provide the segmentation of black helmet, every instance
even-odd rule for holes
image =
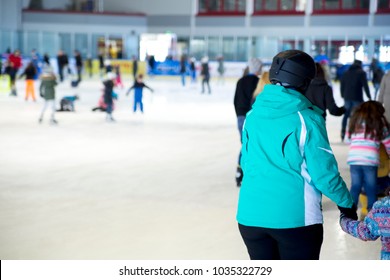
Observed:
[[[274,84],[279,83],[284,86],[293,88],[303,93],[304,93],[311,81],[315,77],[316,71],[316,67],[313,58],[306,53],[302,51],[298,50],[288,50],[279,53],[274,57],[269,73],[269,78],[271,83]]]

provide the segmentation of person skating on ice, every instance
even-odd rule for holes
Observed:
[[[377,101],[366,101],[356,107],[351,116],[348,129],[346,136],[350,143],[347,162],[350,168],[351,180],[350,192],[355,204],[358,205],[359,200],[359,196],[364,189],[367,196],[367,211],[370,210],[377,199],[377,189],[378,185],[377,178],[378,168],[380,164],[380,145],[383,144],[388,154],[390,154],[390,125],[385,116],[385,109],[381,103]]]
[[[114,97],[113,96],[113,89],[115,85],[116,74],[112,72],[108,72],[106,78],[103,82],[104,88],[104,102],[106,105],[106,121],[114,122],[115,120],[112,115],[114,103],[113,102]]]
[[[339,172],[337,162],[330,146],[322,111],[311,104],[304,94],[316,72],[314,60],[307,53],[297,50],[288,50],[277,54],[273,59],[269,73],[270,84],[265,86],[261,94],[257,96],[251,110],[247,113],[242,133],[242,153],[241,164],[244,174],[239,196],[237,215],[238,227],[251,259],[262,260],[282,259],[287,260],[319,260],[323,238],[322,194],[338,205],[340,211],[347,217],[357,221],[356,207],[345,183]]]
[[[134,101],[133,112],[136,112],[138,107],[143,114],[143,89],[144,87],[147,88],[153,93],[153,89],[152,89],[143,82],[143,75],[141,74],[140,73],[137,77],[137,78],[132,87],[129,88],[126,94],[127,97],[133,88],[134,90]]]
[[[47,107],[51,106],[51,114],[50,123],[53,124],[57,124],[57,122],[55,118],[56,107],[55,102],[55,88],[57,85],[56,77],[54,73],[52,68],[47,66],[48,67],[44,67],[43,72],[41,76],[41,82],[39,90],[40,92],[40,96],[44,98],[45,102],[39,118],[39,123],[42,123],[45,111],[46,111]]]
[[[32,99],[34,101],[36,101],[35,92],[35,88],[34,83],[35,77],[37,74],[37,70],[32,61],[27,66],[23,72],[19,77],[20,78],[24,76],[25,76],[26,80],[25,99],[27,101],[29,97],[30,95]]]

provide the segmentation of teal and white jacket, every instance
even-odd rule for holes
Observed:
[[[242,150],[241,165],[244,174],[238,202],[237,220],[241,225],[271,228],[293,228],[323,223],[322,208],[322,193],[338,205],[347,208],[352,206],[353,202],[345,183],[339,173],[337,163],[330,146],[321,110],[314,106],[299,92],[276,85],[266,85],[263,91],[256,99],[251,111],[247,114],[242,135]]]

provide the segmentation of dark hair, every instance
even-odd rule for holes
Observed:
[[[315,63],[316,67],[316,76],[314,77],[319,78],[325,79],[325,73],[323,68],[321,64],[317,62]]]
[[[385,109],[381,103],[376,101],[368,101],[359,105],[354,111],[351,117],[349,127],[349,138],[354,133],[364,130],[364,137],[379,141],[383,140],[387,136],[383,134],[387,131],[389,132],[389,123],[384,115]]]
[[[355,59],[353,63],[355,65],[357,65],[361,67],[362,65],[362,61],[357,59]]]

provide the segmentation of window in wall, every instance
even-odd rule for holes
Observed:
[[[8,49],[9,47],[11,50],[11,33],[10,31],[0,30],[0,54],[5,53]]]
[[[56,34],[53,32],[43,32],[42,35],[42,42],[44,42],[42,46],[41,45],[42,52],[43,54],[47,53],[51,58],[55,57],[57,55],[56,51],[58,48],[56,45]]]
[[[245,14],[246,4],[246,0],[198,0],[199,6],[199,14],[202,15],[243,15]]]
[[[380,13],[390,13],[390,0],[378,0],[378,7],[377,12]]]
[[[123,57],[123,40],[122,36],[118,35],[119,36],[111,35],[110,35],[107,42],[106,43],[106,51],[108,55],[109,58],[114,59],[122,59]]]
[[[303,41],[301,40],[295,41],[297,40],[281,40],[278,42],[279,46],[279,51],[282,51],[294,49],[303,50]]]
[[[303,13],[305,9],[307,1],[308,0],[254,0],[254,14],[265,14],[269,13],[273,14],[298,13]]]
[[[72,50],[71,38],[71,34],[67,33],[59,33],[59,47],[63,52],[69,56],[73,53]]]
[[[235,60],[235,42],[233,37],[224,37],[222,41],[222,54],[225,60],[226,61],[230,60],[231,61]]]
[[[178,37],[177,40],[177,52],[176,57],[173,57],[176,59],[182,56],[183,55],[189,55],[189,37]]]
[[[97,58],[100,52],[101,53],[105,55],[105,35],[103,34],[93,34],[92,37],[92,49],[91,47],[92,54],[92,58]]]
[[[79,51],[81,54],[83,58],[85,58],[87,57],[89,53],[88,40],[88,35],[86,34],[75,34],[75,49]]]
[[[313,13],[338,13],[342,14],[347,13],[369,13],[369,0],[313,0]]]
[[[358,40],[354,41],[350,40],[346,44],[344,43],[339,47],[338,60],[340,63],[345,64],[349,64],[353,62],[356,59],[363,61],[363,62],[367,60],[367,41]],[[334,42],[331,43],[334,44]]]
[[[219,37],[209,37],[208,40],[208,55],[211,60],[217,59],[215,58],[220,55],[221,55],[221,52],[220,41]]]
[[[197,60],[200,60],[205,54],[206,56],[206,45],[205,38],[203,37],[195,37],[191,40],[190,45],[190,50],[192,54]]]
[[[248,59],[248,37],[238,37],[237,40],[237,55],[236,60],[239,61],[247,61]]]
[[[27,55],[28,53],[29,55],[32,50],[32,49],[36,49],[39,53],[40,51],[40,46],[39,37],[39,33],[35,31],[27,31],[26,38],[26,43],[25,48],[21,52]]]

